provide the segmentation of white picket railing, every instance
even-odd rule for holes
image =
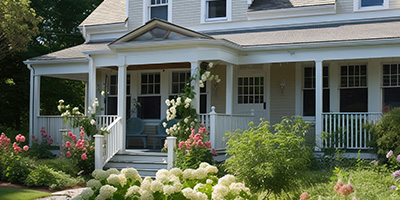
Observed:
[[[341,112],[337,113],[322,113],[323,125],[323,132],[327,133],[327,137],[323,140],[323,144],[324,148],[330,147],[344,149],[370,149],[368,144],[371,139],[369,132],[365,129],[365,124],[370,123],[375,123],[381,119],[382,113],[362,112],[352,113],[348,113]]]
[[[107,131],[109,131],[109,134],[101,135],[95,135],[95,168],[98,169],[102,169],[107,162],[122,148],[122,142],[120,137],[121,137],[123,125],[120,117],[118,117],[107,127]]]
[[[113,123],[118,117],[117,115],[96,115],[96,120],[98,127],[102,127],[106,126],[107,127]]]
[[[209,114],[200,114],[200,122],[209,130],[209,134],[212,147],[216,149],[216,150],[220,150],[225,149],[226,142],[223,140],[224,136],[227,131],[233,131],[237,129],[241,129],[243,130],[248,129],[249,122],[254,121],[254,114],[246,115],[225,114],[215,113],[215,108],[213,105],[212,110]]]

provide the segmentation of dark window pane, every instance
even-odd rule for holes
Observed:
[[[149,74],[148,81],[148,83],[154,83],[154,74]]]
[[[172,93],[176,93],[175,94],[179,92],[179,88],[177,83],[173,83],[172,86]]]
[[[156,7],[151,7],[151,14],[150,18],[152,19],[156,18],[158,19],[162,19],[167,21],[168,19],[168,6],[158,6]]]
[[[160,74],[155,74],[155,83],[160,83]]]
[[[200,95],[200,113],[207,113],[207,95],[203,94],[205,95]]]
[[[327,67],[323,67],[323,76],[328,76],[329,74],[329,68]]]
[[[315,90],[304,90],[303,95],[303,116],[315,116]]]
[[[244,78],[244,85],[247,86],[248,84],[248,78]]]
[[[366,65],[362,65],[361,68],[361,75],[366,75]]]
[[[151,97],[138,97],[138,101],[140,102],[141,106],[142,107],[138,107],[138,114],[139,118],[144,119],[160,119],[161,109],[161,97],[159,96],[155,96]]]
[[[340,92],[340,112],[367,112],[368,110],[368,92],[367,88],[359,88],[355,89],[341,89]]]
[[[350,75],[354,75],[354,66],[348,66],[348,74]]]
[[[390,65],[383,65],[383,74],[390,74]]]
[[[238,102],[239,104],[243,103],[243,96],[238,96]]]
[[[130,95],[130,86],[127,86],[126,90],[126,94],[129,95]]]
[[[180,80],[178,81],[182,82],[186,82],[186,73],[180,73],[179,76],[180,76]]]
[[[141,88],[141,94],[148,94],[147,87],[147,85],[142,85]]]
[[[107,100],[107,115],[117,115],[117,97],[108,97]]]
[[[172,73],[172,81],[175,82],[179,82],[179,73]]]
[[[390,76],[386,75],[387,76],[383,76],[383,86],[390,86]]]
[[[383,96],[384,106],[383,110],[384,112],[389,110],[392,108],[396,107],[400,107],[400,87],[396,88],[384,88],[383,91]]]
[[[155,94],[160,94],[160,84],[156,84],[155,87]]]
[[[117,83],[117,76],[115,75],[111,75],[110,79],[110,83],[114,85],[118,84]]]
[[[244,96],[244,103],[248,103],[248,96]]]
[[[347,75],[347,67],[345,66],[341,66],[341,75]]]
[[[378,6],[383,5],[383,1],[385,0],[361,0],[361,7],[376,6]]]
[[[264,90],[262,85],[260,88],[260,94],[264,94]]]
[[[323,112],[329,112],[330,110],[330,90],[328,89],[324,89],[323,92]]]
[[[391,86],[397,86],[397,75],[392,75],[391,78]]]
[[[306,68],[304,68],[304,77],[312,77],[313,75],[313,69],[315,68],[308,67]]]
[[[243,85],[243,78],[238,78],[238,84],[239,86]]]
[[[117,87],[115,86],[110,86],[110,94],[113,95],[117,95]]]
[[[152,84],[150,85],[148,85],[147,90],[148,90],[148,94],[154,94],[154,85]]]
[[[239,87],[238,90],[238,94],[241,95],[243,94],[243,87]]]
[[[141,83],[147,83],[147,74],[142,74],[141,80],[142,79]]]
[[[226,17],[226,0],[219,0],[217,1],[209,1],[207,2],[208,6],[208,18],[215,18],[222,17]]]

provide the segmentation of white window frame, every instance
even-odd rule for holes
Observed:
[[[389,0],[383,0],[383,4],[381,5],[376,6],[372,6],[362,7],[361,5],[361,1],[363,0],[353,0],[354,2],[354,9],[353,7],[354,12],[370,11],[375,10],[389,9]]]
[[[368,88],[368,65],[366,64],[343,64],[345,65],[340,65],[339,74],[340,72],[339,78],[340,76],[339,85],[339,89],[349,89],[364,88]],[[358,67],[365,66],[366,68],[365,75],[361,74],[357,75],[350,75],[348,72],[345,76],[341,74],[341,68],[343,67],[347,67],[347,71],[349,66],[360,66]],[[349,82],[350,77],[354,77],[353,78],[357,77],[358,76],[360,84],[358,86],[352,85],[354,86],[348,86],[350,85]],[[346,77],[347,81],[347,85],[346,86],[342,86],[341,83],[341,79],[342,77]],[[361,78],[364,77],[366,78],[365,85],[366,86],[361,85]]]
[[[265,96],[265,80],[264,76],[257,76],[251,75],[253,76],[239,76],[235,79],[237,79],[237,86],[236,91],[237,89],[236,103],[240,105],[255,105],[262,104],[266,101]],[[245,85],[239,85],[239,80],[241,77],[244,81],[245,78],[249,79],[252,78],[254,79],[257,78],[261,79],[259,80],[260,82],[262,78],[263,84],[253,85],[253,93],[248,92],[247,96],[249,97],[252,96],[254,97],[254,102],[250,103],[249,102],[245,103],[244,100],[241,102],[239,102],[240,95],[241,96],[246,96],[246,95],[243,90],[243,94],[240,94],[239,91],[239,87],[243,86]],[[261,88],[263,89],[258,91],[263,93],[259,94],[256,94],[255,91],[255,87],[263,87]],[[262,102],[259,98],[259,102],[255,102],[255,96],[262,97]],[[248,85],[248,89],[249,88],[252,86]]]
[[[400,63],[386,63],[382,64],[382,88],[387,88],[400,87]],[[397,65],[397,72],[396,74],[392,74],[391,71],[391,65]],[[385,65],[390,65],[389,68],[389,74],[385,74],[383,69]],[[384,77],[387,76],[389,77],[389,85],[385,85],[384,82]],[[398,77],[396,79],[397,83],[396,84],[392,84],[391,76],[394,76]]]
[[[172,1],[174,0],[166,0],[169,2],[165,4],[151,5],[151,0],[143,0],[143,18],[142,16],[143,21],[142,24],[144,24],[148,21],[152,19],[150,18],[151,12],[151,7],[159,6],[163,6],[167,5],[168,13],[167,21],[170,22],[172,22]]]
[[[175,96],[181,93],[181,89],[182,89],[184,88],[179,88],[180,90],[179,89],[178,93],[173,93],[172,85],[173,83],[173,73],[179,73],[177,74],[184,73],[189,73],[189,80],[190,78],[190,70],[186,70],[184,71],[171,71],[170,76],[170,81],[171,79],[169,86],[170,87],[169,92],[169,96]]]
[[[212,18],[208,18],[208,11],[207,2],[212,1],[218,1],[216,0],[201,0],[201,21],[199,22],[204,23],[219,22],[232,21],[232,0],[226,0],[226,17]]]

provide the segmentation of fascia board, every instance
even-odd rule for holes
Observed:
[[[85,58],[79,58],[75,59],[63,59],[45,60],[27,60],[22,62],[27,65],[30,64],[51,64],[68,63],[86,63],[89,61]]]
[[[330,4],[332,5],[311,6],[303,7],[291,8],[279,9],[271,10],[253,11],[247,12],[248,20],[268,19],[288,18],[292,17],[309,16],[320,15],[335,14],[336,12],[336,4]]]

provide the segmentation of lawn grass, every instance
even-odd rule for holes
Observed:
[[[24,189],[20,189],[5,187],[0,187],[0,199],[3,200],[33,200],[39,198],[50,196],[52,195],[50,193],[42,192],[34,190]]]

